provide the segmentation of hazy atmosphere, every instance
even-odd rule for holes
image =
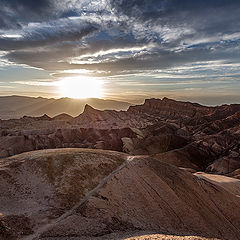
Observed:
[[[150,97],[156,97],[161,98],[165,96],[180,100],[196,101],[207,105],[229,103],[240,103],[239,95],[240,89],[240,44],[240,1],[228,0],[211,0],[207,1],[153,0],[95,0],[91,1],[63,0],[41,0],[37,1],[25,0],[0,0],[1,7],[0,12],[0,95],[18,95],[54,98],[66,97],[75,98],[100,98],[138,102]]]

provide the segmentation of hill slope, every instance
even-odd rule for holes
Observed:
[[[76,117],[72,117],[66,114],[61,114],[53,118],[46,115],[39,117],[24,117],[19,119],[5,120],[0,120],[0,157],[5,157],[24,152],[34,150],[50,148],[58,148],[79,147],[121,151],[134,155],[149,155],[162,161],[170,163],[179,167],[187,168],[232,176],[239,178],[240,160],[240,104],[225,105],[214,107],[203,106],[196,103],[184,102],[177,101],[170,99],[164,98],[162,99],[146,99],[143,105],[131,106],[127,111],[105,110],[98,110],[86,104],[84,112]]]
[[[57,149],[31,152],[18,155],[0,161],[0,211],[2,215],[1,220],[1,239],[49,239],[54,240],[61,239],[84,239],[88,237],[92,239],[101,236],[104,240],[106,234],[121,232],[144,231],[153,231],[164,234],[197,236],[234,240],[240,239],[240,198],[218,185],[197,177],[185,171],[149,157],[135,157],[120,153],[108,151],[79,149]]]

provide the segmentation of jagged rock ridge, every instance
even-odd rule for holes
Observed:
[[[240,105],[236,104],[213,107],[202,106],[196,103],[182,102],[166,98],[161,99],[147,99],[142,105],[132,106],[126,111],[103,110],[98,110],[88,105],[86,105],[83,113],[74,118],[68,115],[62,115],[51,118],[45,115],[37,118],[31,117],[24,117],[20,119],[0,121],[0,156],[5,157],[27,151],[49,148],[76,147],[96,148],[120,151],[136,155],[139,154],[151,155],[159,159],[170,163],[180,167],[184,167],[211,172],[239,177],[238,169],[240,169]]]

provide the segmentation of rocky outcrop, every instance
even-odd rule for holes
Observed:
[[[137,134],[129,128],[121,129],[97,129],[89,128],[91,129],[81,128],[59,128],[57,129],[47,129],[46,131],[40,130],[26,130],[11,132],[6,131],[4,136],[0,137],[0,157],[6,157],[25,152],[42,149],[59,148],[79,147],[86,148],[97,148],[110,150],[123,151],[123,143],[122,138],[136,138]]]
[[[133,113],[126,111],[122,111],[106,110],[102,111],[95,109],[89,105],[85,105],[84,112],[77,117],[72,121],[72,124],[76,124],[82,127],[87,128],[91,127],[94,128],[104,128],[102,129],[111,128],[122,128],[126,127],[141,128],[152,124],[152,119],[143,117],[142,115],[137,115]]]
[[[210,165],[206,168],[206,171],[218,174],[223,174],[227,175],[227,174],[231,173],[237,169],[240,168],[240,163],[239,159],[235,159],[227,157],[223,157],[221,158],[216,160]]]
[[[128,110],[129,112],[140,113],[138,112],[145,113],[157,114],[162,117],[167,118],[189,118],[200,117],[210,113],[213,109],[210,107],[206,107],[199,104],[187,102],[183,102],[170,99],[166,98],[160,99],[146,99],[143,105],[135,106],[130,106]]]
[[[142,105],[130,107],[127,111],[98,110],[86,104],[83,114],[75,118],[64,113],[51,119],[48,115],[0,121],[0,239],[24,240],[37,239],[48,240],[91,239],[119,239],[132,236],[136,239],[142,239],[141,234],[147,234],[148,239],[163,239],[172,235],[170,239],[181,239],[180,235],[189,236],[182,239],[203,239],[207,238],[235,240],[240,238],[240,214],[239,210],[240,178],[240,105],[225,105],[217,107],[207,107],[187,102],[181,102],[165,98],[147,100]],[[39,149],[52,149],[32,152]],[[120,152],[104,151],[106,150],[115,150]],[[156,238],[151,233],[158,234]],[[222,174],[227,176],[215,175]]]
[[[54,120],[57,121],[55,120],[60,121],[70,121],[74,118],[73,117],[65,113],[61,114],[60,114],[54,117],[53,116],[53,120]]]
[[[87,148],[115,150],[135,155],[141,154],[154,156],[163,161],[168,162],[177,166],[198,169],[205,171],[226,175],[230,174],[239,168],[240,158],[240,104],[225,105],[214,107],[207,107],[194,103],[178,101],[166,98],[162,99],[146,99],[143,105],[132,106],[126,111],[102,110],[98,110],[88,105],[86,105],[82,114],[75,118],[68,115],[64,114],[51,118],[45,115],[41,117],[24,117],[19,119],[4,121],[0,121],[0,157],[5,157],[27,151],[50,148],[82,147]]]
[[[55,150],[45,150],[26,153],[0,160],[0,211],[2,215],[0,227],[5,230],[0,233],[2,238],[8,235],[10,230],[13,234],[11,239],[49,239],[53,240],[62,239],[96,239],[107,239],[105,235],[121,232],[151,231],[160,234],[198,236],[200,240],[204,237],[234,240],[240,239],[240,212],[239,208],[240,200],[233,192],[213,182],[200,178],[180,169],[152,158],[146,157],[129,156],[122,153],[98,150],[76,149],[57,149]],[[13,225],[14,221],[20,224]]]

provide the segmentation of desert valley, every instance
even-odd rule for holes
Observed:
[[[0,0],[0,240],[240,240],[240,0],[36,0]]]
[[[42,239],[46,240],[107,239],[240,239],[240,197],[240,105],[236,104],[211,107],[189,102],[183,102],[165,98],[162,99],[146,99],[143,105],[130,106],[126,111],[99,110],[87,105],[79,116],[73,117],[67,114],[62,114],[52,117],[45,115],[38,117],[25,116],[19,119],[0,120],[0,214],[0,239]]]

